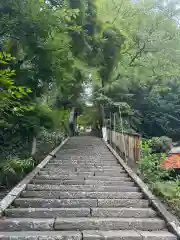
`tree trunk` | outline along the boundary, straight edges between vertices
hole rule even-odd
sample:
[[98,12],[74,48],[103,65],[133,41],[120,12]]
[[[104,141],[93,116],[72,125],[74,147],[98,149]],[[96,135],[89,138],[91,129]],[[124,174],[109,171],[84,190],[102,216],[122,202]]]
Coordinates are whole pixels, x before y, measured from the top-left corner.
[[32,143],[32,147],[31,156],[34,156],[36,154],[37,148],[37,140],[35,136],[34,135]]

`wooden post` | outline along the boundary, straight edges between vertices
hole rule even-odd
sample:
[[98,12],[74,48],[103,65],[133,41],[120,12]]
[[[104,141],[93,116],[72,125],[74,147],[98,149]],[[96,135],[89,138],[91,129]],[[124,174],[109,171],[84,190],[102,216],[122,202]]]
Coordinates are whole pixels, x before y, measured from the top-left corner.
[[116,120],[115,116],[116,116],[114,112],[114,139],[115,137],[114,141],[115,147],[115,152],[116,150]]
[[122,132],[122,136],[124,148],[125,160],[126,164],[128,164],[128,161],[126,151],[126,146],[124,133],[123,126],[123,122],[121,112],[120,105],[119,107],[119,111],[121,124]]
[[110,144],[112,147],[112,131],[111,124],[112,126],[112,121],[111,116],[112,118],[111,113],[110,111],[110,131],[109,129],[110,133],[109,131]]

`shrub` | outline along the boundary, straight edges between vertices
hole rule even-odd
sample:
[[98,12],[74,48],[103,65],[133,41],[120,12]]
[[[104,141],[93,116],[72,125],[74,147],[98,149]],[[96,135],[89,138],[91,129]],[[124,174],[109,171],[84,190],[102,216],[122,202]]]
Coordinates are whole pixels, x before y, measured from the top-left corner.
[[172,144],[172,139],[166,136],[161,136],[163,137],[153,137],[151,140],[150,146],[151,146],[153,154],[154,153],[167,153],[171,150]]
[[153,153],[151,148],[152,142],[150,139],[149,141],[143,142],[141,144],[141,148],[142,152],[141,159],[139,163],[139,168],[142,174],[143,174],[144,180],[145,181],[149,183],[157,182],[158,181],[162,181],[167,179],[171,179],[171,175],[172,171],[171,169],[166,169],[162,168],[162,166],[161,162],[166,158],[166,154],[162,153],[161,154]]
[[159,182],[153,184],[152,187],[153,192],[159,197],[164,200],[166,204],[170,207],[170,211],[177,216],[180,217],[180,185],[178,180],[175,181]]
[[16,157],[9,157],[6,162],[2,163],[0,169],[0,177],[1,185],[3,185],[9,187],[10,187],[17,183],[28,173],[32,170],[34,166],[34,162],[32,158],[23,159],[21,160],[20,158]]

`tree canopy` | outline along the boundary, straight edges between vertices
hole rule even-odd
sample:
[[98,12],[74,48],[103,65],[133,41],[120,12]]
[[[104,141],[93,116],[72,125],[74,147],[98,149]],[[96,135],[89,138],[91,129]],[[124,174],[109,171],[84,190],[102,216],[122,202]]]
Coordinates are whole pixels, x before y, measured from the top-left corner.
[[180,16],[180,9],[177,1],[158,1],[154,0],[144,1],[122,1],[114,0],[112,1],[97,1],[99,7],[97,14],[103,23],[109,25],[114,29],[118,29],[122,37],[123,42],[118,50],[116,48],[116,56],[111,59],[113,66],[110,75],[106,74],[108,78],[105,85],[99,88],[95,96],[99,95],[98,100],[102,102],[109,107],[112,112],[117,110],[113,107],[113,103],[118,103],[124,116],[124,121],[128,120],[129,127],[146,136],[154,136],[167,135],[178,139],[179,131],[179,80],[179,58],[180,44],[179,40],[180,34],[179,24]]
[[[52,0],[48,1],[36,0],[25,1],[13,0],[8,0],[0,2],[0,84],[1,88],[0,101],[1,108],[0,115],[0,121],[1,127],[0,132],[1,152],[5,152],[6,157],[8,146],[17,146],[17,142],[27,142],[32,143],[33,138],[39,134],[43,129],[67,131],[66,124],[68,113],[72,107],[78,107],[80,114],[84,109],[84,114],[91,117],[82,117],[89,125],[95,119],[102,118],[102,105],[107,111],[108,118],[110,112],[119,114],[119,106],[121,111],[124,125],[127,129],[136,131],[145,136],[155,136],[166,135],[178,139],[180,128],[179,112],[180,100],[179,96],[180,92],[179,82],[180,68],[179,64],[180,56],[180,31],[179,27],[180,15],[180,9],[177,1],[139,0],[134,1],[128,0],[114,0],[110,1],[96,0]],[[86,100],[83,95],[84,87],[88,83],[92,89],[92,99],[93,105],[92,109],[84,107]]]

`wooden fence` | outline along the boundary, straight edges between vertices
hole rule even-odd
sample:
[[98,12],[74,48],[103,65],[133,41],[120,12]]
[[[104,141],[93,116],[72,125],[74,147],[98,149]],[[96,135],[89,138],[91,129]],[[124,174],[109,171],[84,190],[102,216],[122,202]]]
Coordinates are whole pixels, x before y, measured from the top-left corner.
[[134,168],[139,160],[140,158],[140,135],[138,134],[134,134],[126,133],[126,132],[123,134],[118,132],[107,130],[107,139],[108,141],[112,146],[118,150],[121,156],[127,163],[130,167]]

